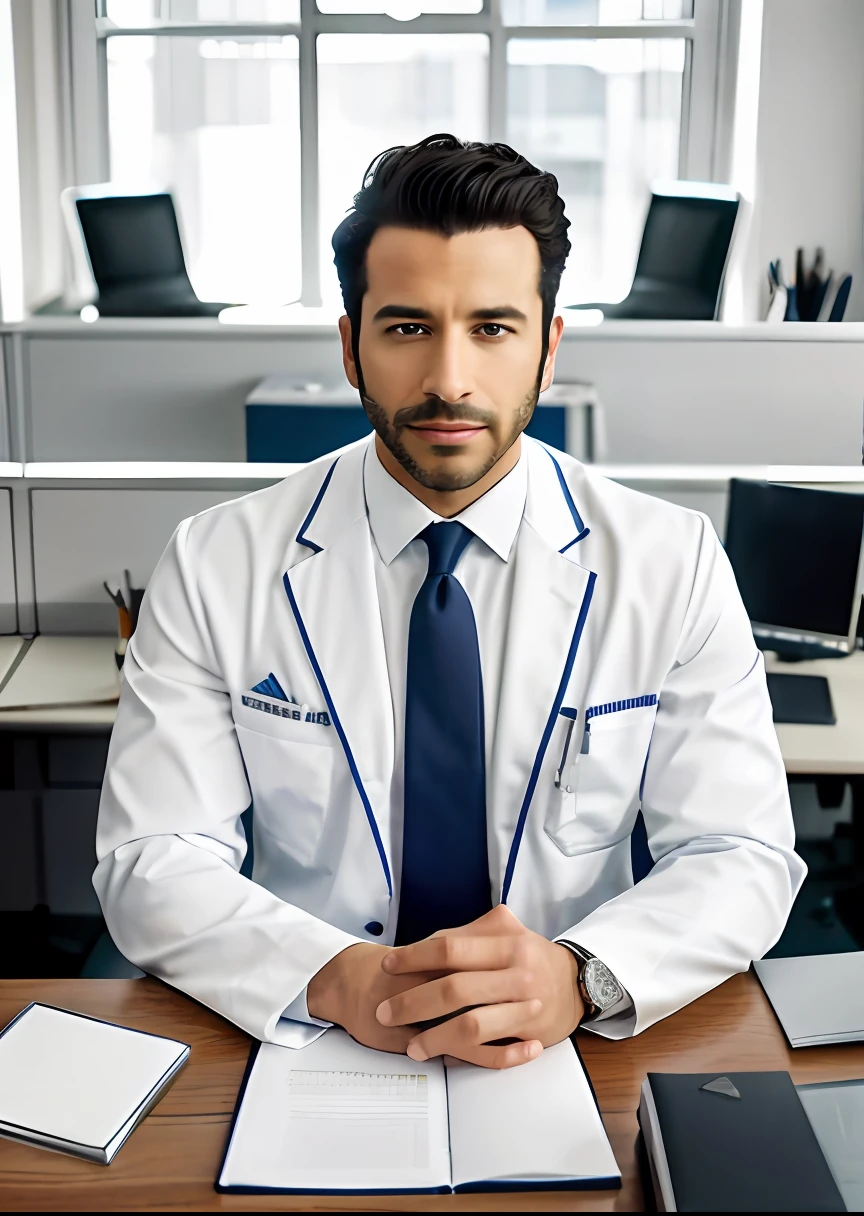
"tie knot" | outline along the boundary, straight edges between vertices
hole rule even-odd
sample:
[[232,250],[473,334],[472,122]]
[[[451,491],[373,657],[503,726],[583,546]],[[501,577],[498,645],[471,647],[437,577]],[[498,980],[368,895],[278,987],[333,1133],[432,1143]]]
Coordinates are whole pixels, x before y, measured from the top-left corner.
[[426,543],[429,554],[429,564],[427,575],[451,575],[461,555],[474,535],[464,524],[453,522],[429,524],[418,536]]

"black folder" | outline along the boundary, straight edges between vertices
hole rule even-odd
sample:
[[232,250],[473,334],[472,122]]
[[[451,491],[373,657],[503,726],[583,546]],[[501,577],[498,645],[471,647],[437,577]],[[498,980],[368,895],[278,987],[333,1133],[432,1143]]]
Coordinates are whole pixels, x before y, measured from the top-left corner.
[[836,721],[831,698],[828,680],[821,676],[769,672],[766,677],[773,710],[774,723],[787,723],[821,725],[834,725]]
[[787,1072],[747,1072],[722,1074],[648,1074],[639,1109],[639,1121],[646,1141],[659,1210],[684,1212],[843,1212],[847,1210],[791,1079]]

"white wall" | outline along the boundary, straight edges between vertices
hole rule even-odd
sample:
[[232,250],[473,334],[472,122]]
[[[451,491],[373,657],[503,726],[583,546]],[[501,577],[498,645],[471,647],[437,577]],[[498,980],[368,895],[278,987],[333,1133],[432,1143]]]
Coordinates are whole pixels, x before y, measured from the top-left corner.
[[758,113],[756,213],[748,259],[748,275],[760,276],[762,302],[767,302],[767,264],[779,254],[790,277],[799,244],[812,251],[819,243],[825,248],[828,267],[854,274],[847,320],[864,320],[864,0],[764,0],[760,93]]

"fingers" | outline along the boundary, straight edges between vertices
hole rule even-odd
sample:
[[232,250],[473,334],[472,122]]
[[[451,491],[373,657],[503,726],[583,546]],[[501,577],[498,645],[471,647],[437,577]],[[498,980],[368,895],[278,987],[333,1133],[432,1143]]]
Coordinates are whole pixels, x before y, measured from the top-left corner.
[[496,936],[521,934],[525,933],[525,928],[515,915],[503,904],[499,904],[490,911],[477,919],[465,925],[440,931],[432,936]]
[[[541,1011],[542,1003],[536,999],[526,1001],[484,1006],[468,1011],[416,1036],[409,1044],[407,1054],[418,1062],[440,1055],[449,1055],[487,1067],[498,1068],[511,1067],[537,1057],[543,1049],[539,1040],[531,1038],[530,1027]],[[517,1038],[525,1041],[513,1043],[496,1043],[494,1040]]]
[[391,975],[415,972],[491,971],[506,968],[518,963],[525,941],[524,936],[462,936],[454,935],[432,937],[394,950],[384,956],[381,963],[382,971]]
[[420,1023],[449,1015],[468,1006],[490,1005],[531,1000],[535,991],[534,976],[526,968],[509,968],[505,970],[456,972],[397,994],[382,1002],[376,1011],[377,1019],[382,1026],[402,1026]]

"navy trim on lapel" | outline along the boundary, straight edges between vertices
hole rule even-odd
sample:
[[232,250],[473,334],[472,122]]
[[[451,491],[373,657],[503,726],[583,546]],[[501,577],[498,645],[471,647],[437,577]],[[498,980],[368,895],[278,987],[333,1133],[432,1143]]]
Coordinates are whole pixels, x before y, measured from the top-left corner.
[[578,511],[560,466],[550,450],[543,444],[539,444],[547,453],[555,468],[560,486],[575,524],[579,530],[576,537],[558,551],[562,553],[589,535],[590,529],[584,523]]
[[[505,871],[501,902],[506,905],[527,817],[550,738],[560,710],[575,660],[592,598],[597,575],[590,571],[588,584],[582,602],[559,686],[541,740],[535,759],[520,811]],[[568,491],[567,495],[575,517],[579,517]]]
[[340,458],[338,457],[330,467],[325,477],[313,503],[296,536],[297,543],[312,549],[314,553],[322,552],[321,546],[310,540],[306,539],[305,533],[312,522],[317,512],[328,487],[331,478]]
[[283,576],[283,582],[303,643],[328,707],[332,721],[341,742],[355,786],[361,799],[382,865],[390,898],[393,894],[392,878],[386,854],[375,817],[344,730],[325,679],[312,646],[298,607],[286,572]]

